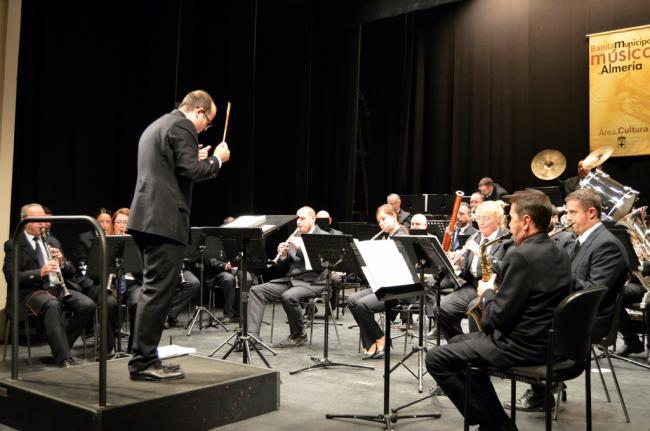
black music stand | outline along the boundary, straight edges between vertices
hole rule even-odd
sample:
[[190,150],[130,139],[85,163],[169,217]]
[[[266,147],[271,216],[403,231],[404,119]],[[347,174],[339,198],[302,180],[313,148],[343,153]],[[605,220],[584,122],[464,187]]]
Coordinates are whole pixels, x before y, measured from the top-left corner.
[[[456,288],[460,287],[460,281],[455,275],[453,268],[445,252],[436,237],[421,237],[407,236],[393,238],[402,243],[410,259],[419,271],[420,279],[424,284],[424,273],[432,274],[436,293],[436,309],[435,313],[436,327],[439,328],[440,283],[445,275],[449,275]],[[423,393],[423,377],[426,372],[425,359],[427,349],[424,343],[424,321],[423,317],[424,303],[424,293],[420,297],[420,313],[418,345],[413,347],[412,351],[391,368],[391,372],[401,365],[405,367],[412,375],[418,379],[418,392]],[[391,410],[395,413],[405,408],[436,395],[441,395],[440,391],[434,389],[430,394],[424,397]],[[405,361],[414,354],[418,354],[418,369],[416,374],[405,365]],[[440,346],[440,333],[438,329],[436,346]]]
[[204,306],[204,279],[205,259],[206,255],[211,256],[216,256],[216,252],[217,244],[208,240],[205,231],[212,228],[206,227],[192,227],[190,233],[190,244],[186,247],[185,254],[185,258],[196,259],[198,263],[200,278],[200,294],[199,305],[195,307],[195,314],[187,323],[186,327],[187,331],[187,336],[190,336],[193,329],[198,320],[198,329],[203,330],[203,322],[202,313],[207,314],[209,319],[206,327],[216,327],[220,326],[228,332],[227,326],[222,322],[210,311]]
[[242,216],[223,226],[207,229],[204,234],[211,236],[215,236],[221,239],[227,257],[232,260],[241,257],[240,272],[240,319],[239,326],[230,337],[212,351],[209,355],[211,357],[231,340],[235,339],[230,348],[222,358],[226,359],[236,348],[243,353],[243,363],[252,365],[251,348],[256,352],[268,368],[272,368],[262,353],[258,345],[266,349],[276,356],[276,352],[259,339],[249,334],[247,322],[248,308],[248,298],[247,267],[256,268],[266,267],[268,260],[265,248],[264,239],[274,231],[296,219],[296,215],[268,215],[266,216]]
[[344,234],[351,235],[352,237],[361,241],[370,239],[380,231],[380,229],[377,225],[360,222],[338,222],[338,227]]
[[[353,246],[360,253],[355,256],[377,298],[385,301],[385,306],[387,311],[394,307],[398,299],[416,296],[422,292],[423,287],[414,269],[402,244],[394,241],[367,241]],[[438,418],[442,415],[438,412],[420,415],[398,415],[390,409],[390,328],[391,324],[390,319],[385,318],[385,337],[386,341],[384,361],[384,394],[383,413],[375,415],[338,415],[326,414],[326,419],[344,418],[365,420],[384,424],[384,430],[389,431],[393,429],[391,424],[396,422],[400,419],[411,419],[428,417],[433,418]],[[382,252],[387,250],[382,247],[390,248],[394,246],[400,254],[390,253],[390,263],[386,262],[381,256],[388,256]],[[398,276],[400,281],[408,279],[407,283],[399,282],[395,285],[396,278],[388,282],[385,277],[386,272],[391,272],[392,277]]]
[[[106,258],[108,273],[115,274],[115,279],[114,277],[117,306],[117,321],[118,331],[116,335],[116,351],[114,359],[131,356],[127,353],[122,351],[121,341],[122,335],[122,300],[121,281],[126,273],[142,273],[143,269],[142,259],[137,246],[131,235],[110,235],[106,237],[106,243],[107,249]],[[100,254],[99,249],[100,247],[98,238],[94,238],[89,252],[87,273],[90,278],[95,279],[99,279],[99,273],[100,265],[99,258]],[[107,281],[99,280],[100,287]],[[110,285],[105,287],[110,289]]]
[[374,370],[373,366],[358,365],[331,361],[328,357],[329,325],[331,314],[330,298],[331,294],[331,271],[336,270],[349,273],[360,273],[361,270],[351,248],[352,237],[348,235],[306,234],[300,236],[303,240],[305,250],[311,264],[311,269],[320,272],[325,271],[326,277],[326,288],[322,295],[325,305],[324,330],[324,348],[323,358],[310,356],[314,364],[294,371],[289,372],[293,375],[311,369],[324,369],[339,366]]

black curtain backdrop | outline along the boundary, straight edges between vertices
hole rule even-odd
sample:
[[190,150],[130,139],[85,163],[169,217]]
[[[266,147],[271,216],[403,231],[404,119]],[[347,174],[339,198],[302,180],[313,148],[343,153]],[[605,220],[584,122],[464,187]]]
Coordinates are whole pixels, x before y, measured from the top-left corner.
[[[89,6],[81,2],[23,2],[12,201],[13,227],[22,204],[37,200],[60,214],[90,214],[100,206],[116,209],[130,204],[136,177],[137,141],[148,123],[171,109],[186,92],[199,87],[211,93],[220,108],[213,128],[200,137],[204,144],[217,144],[221,137],[226,101],[233,102],[228,140],[233,155],[218,179],[196,185],[192,216],[192,225],[216,225],[227,215],[293,213],[303,204],[330,210],[336,220],[349,220],[368,209],[371,216],[388,193],[448,193],[458,189],[473,192],[480,177],[490,175],[511,191],[528,186],[553,184],[537,180],[530,171],[530,159],[542,148],[559,148],[567,157],[569,166],[564,176],[574,175],[576,162],[588,154],[588,95],[586,34],[650,23],[650,4],[645,0],[574,0],[467,0],[356,25],[340,26],[341,20],[328,19],[344,12],[323,1],[239,1],[203,2],[192,0],[117,2]],[[648,156],[608,160],[604,169],[620,182],[639,190],[644,203],[650,191],[644,172],[650,171]],[[373,11],[369,16],[391,16]]]

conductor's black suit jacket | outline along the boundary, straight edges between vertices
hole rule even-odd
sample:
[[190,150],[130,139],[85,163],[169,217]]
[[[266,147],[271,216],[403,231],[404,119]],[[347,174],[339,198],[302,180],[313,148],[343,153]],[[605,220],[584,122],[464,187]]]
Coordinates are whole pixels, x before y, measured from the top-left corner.
[[153,122],[143,133],[140,139],[138,151],[138,176],[130,213],[128,229],[130,233],[139,232],[155,235],[169,239],[181,244],[187,245],[189,241],[190,212],[192,200],[192,187],[194,182],[216,177],[220,169],[219,162],[213,157],[209,157],[205,160],[198,161],[198,135],[194,125],[180,110],[174,110]]
[[497,293],[488,289],[481,298],[483,313],[482,323],[486,334],[472,340],[472,347],[483,357],[493,365],[501,367],[514,363],[545,363],[548,344],[548,331],[551,327],[554,311],[561,301],[571,292],[571,265],[569,257],[565,252],[557,248],[545,232],[528,237],[520,246],[513,246],[508,249],[502,263],[501,273],[496,278]]

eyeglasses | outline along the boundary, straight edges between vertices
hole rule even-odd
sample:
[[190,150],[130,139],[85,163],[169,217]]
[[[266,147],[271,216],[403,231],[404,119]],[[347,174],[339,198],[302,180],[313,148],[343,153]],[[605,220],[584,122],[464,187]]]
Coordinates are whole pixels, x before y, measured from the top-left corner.
[[206,130],[212,127],[213,125],[212,123],[213,119],[210,119],[210,118],[204,110],[203,109],[202,113],[205,117],[208,123],[208,124],[204,130]]
[[128,221],[122,220],[118,220],[120,221],[115,221],[114,224],[121,225],[127,225],[128,223]]
[[488,216],[484,215],[482,216],[476,216],[475,219],[478,222],[484,221],[488,221],[491,219],[497,218],[494,216]]

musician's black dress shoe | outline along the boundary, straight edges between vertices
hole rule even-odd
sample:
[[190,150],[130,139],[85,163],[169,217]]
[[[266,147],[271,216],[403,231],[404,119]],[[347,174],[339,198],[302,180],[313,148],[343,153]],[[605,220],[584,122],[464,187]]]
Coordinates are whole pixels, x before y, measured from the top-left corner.
[[642,353],[644,352],[644,348],[642,343],[638,342],[637,343],[629,344],[624,344],[620,349],[616,351],[616,354],[623,357],[626,357],[632,354],[638,353]]
[[133,380],[156,381],[162,381],[180,379],[185,378],[185,373],[178,368],[174,370],[169,368],[162,364],[158,364],[143,370],[131,372],[129,377]]
[[275,345],[276,348],[285,348],[298,347],[304,344],[308,341],[308,336],[305,331],[295,336],[290,335],[287,339]]
[[[515,406],[518,411],[531,412],[544,412],[544,396],[543,391],[541,394],[537,394],[531,389],[527,389],[524,393],[520,398],[516,400]],[[504,402],[504,406],[507,410],[511,408],[511,403],[508,401]],[[554,402],[552,398],[551,398],[550,402],[552,410],[554,407]]]
[[59,365],[60,368],[70,368],[79,365],[79,363],[73,359],[71,358],[66,358],[68,359],[64,359]]

